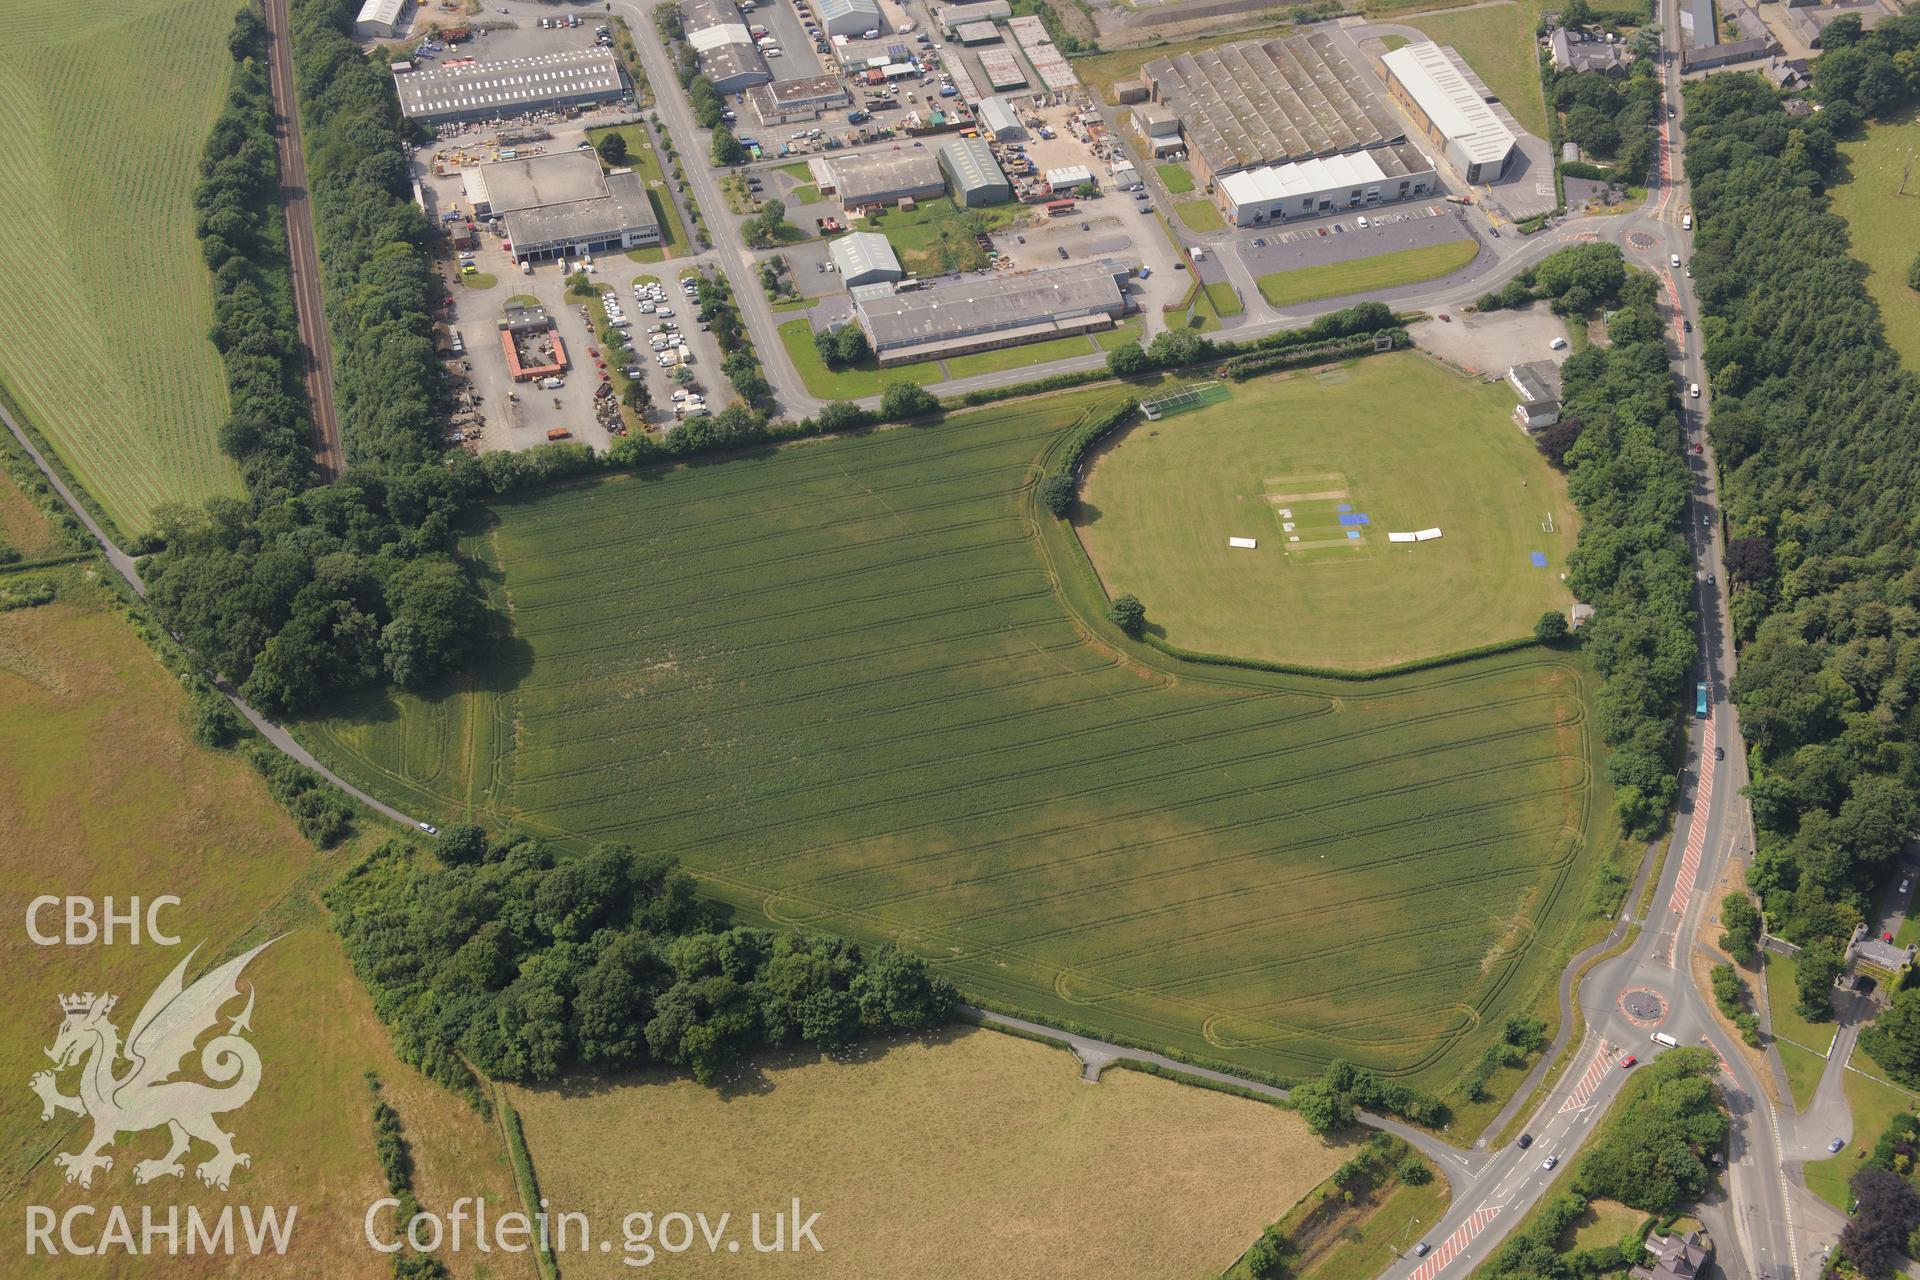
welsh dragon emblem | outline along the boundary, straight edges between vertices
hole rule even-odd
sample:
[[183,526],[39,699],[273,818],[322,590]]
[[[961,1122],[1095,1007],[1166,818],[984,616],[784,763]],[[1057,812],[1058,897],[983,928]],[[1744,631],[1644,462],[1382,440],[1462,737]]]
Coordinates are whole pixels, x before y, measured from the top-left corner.
[[[133,1166],[136,1184],[185,1173],[181,1160],[196,1139],[213,1147],[213,1156],[197,1165],[196,1173],[206,1185],[225,1190],[236,1167],[250,1164],[250,1156],[234,1151],[232,1136],[216,1125],[214,1117],[240,1108],[253,1097],[262,1075],[258,1052],[241,1033],[249,1031],[255,995],[249,983],[245,1008],[199,1050],[199,1069],[214,1085],[174,1077],[203,1034],[219,1024],[221,1008],[241,994],[237,980],[249,962],[271,943],[271,939],[185,985],[183,977],[197,946],[150,995],[123,1042],[111,1018],[118,997],[88,992],[61,996],[62,1021],[54,1044],[45,1051],[56,1065],[33,1075],[29,1085],[41,1101],[43,1122],[62,1111],[91,1118],[94,1132],[82,1151],[55,1155],[68,1181],[90,1188],[95,1170],[111,1170],[114,1159],[104,1153],[119,1133],[167,1127],[172,1143],[162,1158],[140,1160]],[[78,1096],[60,1093],[59,1074],[78,1066]]]

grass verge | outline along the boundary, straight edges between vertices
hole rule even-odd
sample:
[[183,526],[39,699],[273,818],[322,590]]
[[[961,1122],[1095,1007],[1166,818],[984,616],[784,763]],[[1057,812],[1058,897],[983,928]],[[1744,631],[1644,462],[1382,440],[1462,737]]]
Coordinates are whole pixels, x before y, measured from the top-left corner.
[[1328,298],[1362,294],[1439,278],[1449,274],[1471,262],[1478,252],[1477,243],[1467,240],[1394,251],[1355,261],[1323,264],[1260,276],[1256,282],[1263,297],[1274,307],[1296,305]]

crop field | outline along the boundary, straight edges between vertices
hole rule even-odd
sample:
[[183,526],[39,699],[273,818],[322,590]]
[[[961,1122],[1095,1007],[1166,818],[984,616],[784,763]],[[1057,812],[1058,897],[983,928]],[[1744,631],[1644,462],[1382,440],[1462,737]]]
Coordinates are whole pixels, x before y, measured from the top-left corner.
[[[594,1222],[614,1221],[637,1205],[730,1206],[742,1231],[749,1213],[784,1207],[798,1193],[806,1213],[817,1212],[822,1254],[793,1259],[800,1272],[849,1280],[1018,1276],[1027,1280],[1122,1275],[1214,1280],[1263,1229],[1350,1152],[1310,1134],[1297,1115],[1277,1107],[1121,1069],[1109,1069],[1094,1088],[1080,1082],[1078,1063],[1062,1050],[977,1028],[864,1046],[830,1059],[801,1056],[760,1058],[748,1065],[746,1081],[711,1090],[680,1076],[639,1075],[512,1091],[544,1195],[558,1208],[585,1210]],[[672,1259],[673,1274],[711,1278],[762,1273],[767,1261],[747,1251],[711,1255],[701,1246]],[[559,1261],[570,1280],[605,1280],[635,1273],[613,1254],[570,1254]]]
[[[1920,368],[1920,293],[1906,286],[1907,272],[1920,248],[1920,179],[1906,177],[1911,152],[1920,146],[1920,116],[1910,112],[1903,123],[1869,126],[1862,136],[1840,144],[1852,174],[1851,181],[1830,188],[1834,210],[1847,220],[1854,256],[1867,265],[1866,287],[1880,309],[1888,340],[1909,368]],[[1900,194],[1904,177],[1906,194]]]
[[[422,1201],[443,1210],[456,1195],[481,1195],[507,1206],[515,1195],[498,1134],[462,1101],[400,1064],[315,900],[320,889],[361,853],[365,842],[319,856],[242,760],[197,746],[186,733],[187,709],[177,680],[154,660],[116,611],[95,601],[76,566],[54,604],[0,614],[0,839],[14,883],[38,893],[180,898],[161,918],[181,945],[42,947],[29,943],[18,916],[0,938],[0,978],[16,996],[11,1031],[0,1045],[0,1066],[17,1091],[0,1115],[0,1210],[19,1223],[27,1203],[63,1207],[88,1200],[123,1205],[137,1225],[140,1206],[193,1205],[210,1214],[226,1204],[298,1205],[297,1228],[286,1256],[247,1261],[245,1275],[385,1280],[391,1262],[365,1246],[361,1216],[387,1186],[374,1155],[365,1069],[377,1071],[408,1129]],[[145,999],[191,947],[201,947],[188,977],[250,945],[278,938],[245,972],[257,991],[250,1036],[263,1061],[259,1094],[220,1121],[251,1160],[225,1192],[202,1187],[189,1164],[183,1180],[134,1185],[133,1164],[165,1151],[164,1132],[123,1133],[90,1193],[65,1185],[51,1154],[82,1146],[88,1128],[69,1114],[44,1123],[26,1085],[60,1025],[59,994],[77,990],[110,991],[121,998],[114,1020],[124,1035]],[[537,1280],[525,1259],[483,1259],[471,1252],[448,1260],[459,1277]],[[232,1257],[182,1257],[165,1262],[168,1277],[236,1275]],[[151,1274],[137,1265],[107,1263],[98,1275]]]
[[9,251],[0,255],[0,384],[107,512],[126,530],[143,530],[156,503],[240,493],[238,472],[217,448],[216,433],[225,411],[224,382],[217,354],[205,335],[211,319],[210,281],[193,236],[191,197],[200,149],[223,96],[228,63],[224,43],[235,5],[194,0],[142,0],[75,11],[17,0],[0,0],[0,113],[9,123],[0,139],[0,219],[8,227]]
[[492,560],[517,633],[468,693],[361,703],[302,731],[349,774],[434,818],[478,814],[579,843],[611,839],[678,856],[742,916],[903,942],[934,959],[974,997],[1281,1074],[1314,1071],[1335,1055],[1433,1080],[1459,1073],[1512,1009],[1530,1006],[1580,907],[1595,803],[1586,671],[1575,659],[1534,650],[1406,677],[1353,684],[1182,663],[1111,645],[1097,586],[1070,531],[1037,515],[1034,482],[1069,425],[1118,393],[1103,388],[699,467],[603,479],[504,504],[473,545]]
[[[1563,481],[1513,425],[1506,387],[1464,379],[1414,353],[1371,356],[1328,370],[1261,379],[1236,386],[1227,401],[1132,427],[1102,453],[1090,471],[1077,528],[1110,594],[1135,593],[1170,642],[1191,651],[1364,671],[1527,636],[1543,611],[1567,609],[1572,597],[1559,577],[1575,541],[1577,518]],[[1445,536],[1413,545],[1388,543],[1387,533],[1435,527]],[[1257,548],[1231,548],[1229,537],[1253,538]]]

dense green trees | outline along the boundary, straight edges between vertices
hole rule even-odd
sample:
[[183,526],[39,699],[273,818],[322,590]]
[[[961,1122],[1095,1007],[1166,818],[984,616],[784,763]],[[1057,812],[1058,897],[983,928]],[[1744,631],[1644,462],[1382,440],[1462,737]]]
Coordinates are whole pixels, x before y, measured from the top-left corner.
[[1620,180],[1635,185],[1644,183],[1656,149],[1661,94],[1656,61],[1644,58],[1634,63],[1628,76],[1619,78],[1599,72],[1566,70],[1552,74],[1546,91],[1556,110],[1563,114],[1566,136],[1578,145],[1586,159],[1609,165]]
[[1813,86],[1823,105],[1830,108],[1843,101],[1867,117],[1887,116],[1920,96],[1920,14],[1907,13],[1878,25],[1870,32],[1863,31],[1857,15],[1844,15],[1822,30],[1822,44],[1826,51],[1814,64]]
[[1667,1214],[1700,1198],[1712,1182],[1710,1155],[1725,1143],[1729,1124],[1712,1080],[1719,1064],[1711,1050],[1684,1048],[1665,1052],[1641,1068],[1626,1097],[1618,1103],[1580,1164],[1580,1178],[1587,1195],[1614,1200],[1652,1213]]
[[1757,945],[1760,923],[1758,911],[1746,893],[1736,891],[1726,895],[1721,903],[1720,913],[1723,930],[1719,938],[1719,947],[1738,963],[1751,966],[1757,958]]
[[1448,1110],[1439,1100],[1372,1071],[1339,1061],[1331,1062],[1320,1078],[1296,1084],[1289,1092],[1290,1103],[1315,1133],[1333,1132],[1353,1126],[1361,1108],[1396,1115],[1414,1124],[1436,1127],[1446,1122]]
[[714,166],[728,167],[744,163],[748,157],[748,153],[730,129],[723,124],[712,129],[711,155]]
[[1146,616],[1143,604],[1137,597],[1129,593],[1112,599],[1108,609],[1108,617],[1122,632],[1137,639],[1143,632],[1146,625]]
[[1805,1019],[1815,1023],[1833,1018],[1832,993],[1836,983],[1845,970],[1839,951],[1829,941],[1819,940],[1806,947],[1796,958],[1795,974],[1797,1003],[1796,1010]]
[[834,329],[816,332],[814,336],[816,348],[824,364],[833,369],[839,369],[854,365],[870,358],[873,353],[864,331],[857,323],[847,322]]
[[937,412],[941,406],[937,397],[916,384],[903,382],[888,383],[883,390],[880,411],[881,418],[894,421],[903,421]]
[[404,846],[385,845],[328,892],[327,900],[356,970],[374,994],[376,1010],[392,1029],[402,1057],[457,1089],[467,1084],[462,1060],[497,1078],[545,1081],[578,1064],[620,1068],[658,1062],[685,1067],[701,1082],[711,1082],[742,1054],[763,1047],[803,1044],[830,1050],[879,1032],[926,1029],[948,1018],[956,998],[950,983],[929,973],[921,960],[890,946],[866,949],[842,939],[727,926],[718,908],[696,902],[693,880],[671,859],[607,845],[559,862],[541,841],[517,837],[486,843],[462,831],[455,866],[430,871]]
[[[1913,543],[1920,526],[1920,384],[1885,344],[1875,308],[1848,253],[1847,226],[1829,210],[1823,187],[1844,173],[1834,137],[1860,116],[1853,97],[1830,97],[1825,111],[1801,120],[1783,114],[1776,95],[1754,77],[1717,76],[1688,86],[1689,165],[1699,226],[1692,260],[1715,399],[1713,422],[1734,586],[1730,611],[1742,652],[1733,692],[1749,749],[1757,846],[1748,882],[1765,903],[1772,931],[1807,946],[1845,942],[1914,824],[1920,761],[1913,742],[1920,719],[1920,574]],[[1908,16],[1873,34],[1875,55],[1910,54],[1920,26]],[[1850,78],[1836,84],[1832,60],[1861,50],[1865,40],[1825,54],[1815,66],[1821,94],[1854,93]]]
[[611,130],[601,136],[596,145],[599,156],[608,165],[617,167],[625,164],[628,157],[628,147],[624,135],[616,130]]
[[1894,993],[1890,1007],[1860,1034],[1859,1046],[1898,1080],[1911,1086],[1920,1086],[1920,988],[1909,987]]
[[1849,1183],[1856,1202],[1855,1212],[1842,1230],[1839,1253],[1868,1277],[1892,1276],[1904,1260],[1910,1236],[1920,1224],[1920,1194],[1898,1173],[1870,1164],[1855,1173]]
[[278,213],[278,167],[272,131],[273,106],[266,78],[266,28],[257,11],[244,7],[236,16],[227,46],[233,59],[226,105],[214,124],[203,151],[194,203],[202,253],[213,279],[214,319],[211,336],[225,363],[231,414],[218,435],[222,449],[238,462],[249,492],[266,498],[303,489],[312,479],[311,424],[305,406],[299,340],[292,310],[286,246]]
[[1569,472],[1569,489],[1583,516],[1579,542],[1569,561],[1569,585],[1596,612],[1583,631],[1583,643],[1604,678],[1596,699],[1597,725],[1611,748],[1607,766],[1621,820],[1629,834],[1644,837],[1655,831],[1677,794],[1678,744],[1674,721],[1681,690],[1696,661],[1691,562],[1682,529],[1690,484],[1682,454],[1674,387],[1650,275],[1626,275],[1617,246],[1595,243],[1559,251],[1533,269],[1529,290],[1576,310],[1614,301],[1607,328],[1612,345],[1588,347],[1562,365],[1565,417],[1579,425],[1541,448]]
[[797,234],[785,217],[786,211],[784,203],[776,199],[771,199],[764,202],[758,213],[742,222],[742,232],[749,246],[756,248],[768,248],[778,244],[789,237]]

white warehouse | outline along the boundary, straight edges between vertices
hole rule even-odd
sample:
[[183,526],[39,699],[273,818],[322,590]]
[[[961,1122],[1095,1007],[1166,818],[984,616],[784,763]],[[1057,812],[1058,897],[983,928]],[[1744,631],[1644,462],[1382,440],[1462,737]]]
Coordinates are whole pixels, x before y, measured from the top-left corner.
[[1518,152],[1517,137],[1488,103],[1488,93],[1454,50],[1425,40],[1388,52],[1381,60],[1389,93],[1399,102],[1435,146],[1439,147],[1469,183],[1490,183],[1504,177]]
[[829,36],[859,37],[869,30],[884,32],[888,29],[876,0],[815,0],[814,8],[821,26]]
[[410,24],[401,20],[410,0],[365,0],[356,17],[353,29],[355,37],[363,39],[391,39],[405,31]]
[[1428,195],[1438,188],[1435,166],[1412,145],[1402,144],[1239,171],[1216,178],[1215,199],[1228,223],[1239,226],[1254,226],[1354,208],[1365,208]]

